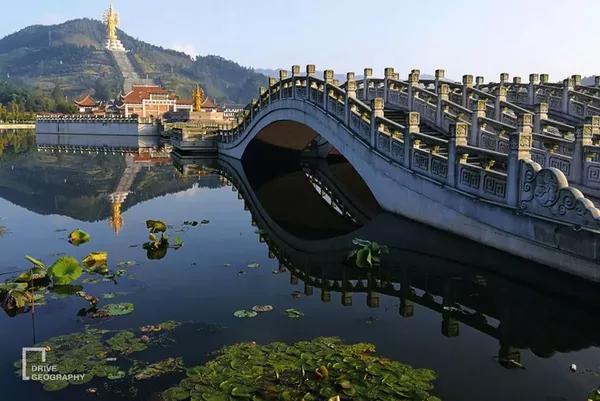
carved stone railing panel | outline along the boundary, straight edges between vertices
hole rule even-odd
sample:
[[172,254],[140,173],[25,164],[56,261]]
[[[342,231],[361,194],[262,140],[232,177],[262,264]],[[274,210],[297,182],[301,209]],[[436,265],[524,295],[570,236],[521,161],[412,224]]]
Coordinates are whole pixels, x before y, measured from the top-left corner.
[[553,168],[543,168],[538,164],[530,160],[521,160],[520,192],[519,205],[524,212],[534,215],[542,216],[558,220],[564,223],[573,225],[577,227],[588,227],[596,229],[600,229],[600,210],[577,189],[569,186],[567,179],[560,170]]

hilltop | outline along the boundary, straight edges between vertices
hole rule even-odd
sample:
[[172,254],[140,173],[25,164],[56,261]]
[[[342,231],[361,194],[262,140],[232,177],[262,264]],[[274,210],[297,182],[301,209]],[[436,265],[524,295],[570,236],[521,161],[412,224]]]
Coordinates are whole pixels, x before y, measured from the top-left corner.
[[[112,56],[104,49],[105,27],[100,21],[89,19],[78,19],[55,25],[33,25],[0,39],[0,81],[28,89],[39,89],[48,94],[57,86],[70,98],[78,97],[87,92],[93,93],[100,98],[114,97],[121,89],[121,79]],[[246,103],[257,94],[258,87],[265,84],[267,78],[261,74],[218,56],[201,56],[193,58],[184,53],[156,46],[134,38],[119,30],[119,38],[130,52],[129,56],[140,76],[150,78],[185,97],[189,97],[194,84],[200,83],[208,95],[222,102]]]

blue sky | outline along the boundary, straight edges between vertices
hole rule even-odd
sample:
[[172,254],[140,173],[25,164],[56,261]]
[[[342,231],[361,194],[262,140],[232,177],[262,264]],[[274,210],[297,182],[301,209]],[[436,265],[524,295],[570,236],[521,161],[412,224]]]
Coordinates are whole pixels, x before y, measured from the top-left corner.
[[[293,64],[315,63],[319,69],[331,68],[340,73],[372,67],[381,75],[385,66],[393,66],[404,78],[412,68],[420,68],[422,72],[431,72],[437,68],[445,68],[448,77],[459,78],[466,73],[497,79],[500,71],[525,77],[531,72],[547,72],[554,81],[574,73],[585,75],[600,74],[600,54],[596,44],[600,34],[600,0],[507,0],[501,1],[479,0],[420,0],[416,1],[392,0],[309,0],[295,1],[261,0],[184,0],[114,0],[113,4],[120,15],[120,28],[141,40],[195,54],[217,54],[247,66],[266,68],[288,67]],[[4,17],[0,26],[0,38],[31,24],[53,24],[80,17],[100,18],[109,0],[4,0],[2,7]]]

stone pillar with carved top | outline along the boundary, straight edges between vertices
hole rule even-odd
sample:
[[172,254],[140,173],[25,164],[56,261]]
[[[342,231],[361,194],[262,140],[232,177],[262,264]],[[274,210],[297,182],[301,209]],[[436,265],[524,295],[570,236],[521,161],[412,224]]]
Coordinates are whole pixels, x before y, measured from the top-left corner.
[[315,76],[316,72],[316,66],[313,64],[307,64],[306,67],[306,99],[309,100],[311,99],[311,92],[312,78]]
[[517,130],[509,134],[509,148],[507,168],[507,201],[510,206],[518,207],[519,195],[521,191],[521,182],[520,178],[521,160],[526,160],[531,158],[533,122],[533,115],[529,113],[524,113],[518,117]]
[[291,69],[292,73],[293,80],[292,81],[292,96],[295,100],[296,98],[296,91],[297,87],[296,78],[301,75],[300,74],[300,66],[298,65],[293,65]]
[[437,94],[438,92],[440,83],[444,80],[445,76],[445,70],[441,69],[437,69],[436,71],[435,69],[435,93]]
[[404,165],[407,169],[411,167],[411,163],[413,142],[413,133],[419,133],[420,129],[420,114],[417,112],[408,112],[407,115],[405,131],[403,136],[404,138]]
[[443,118],[443,111],[445,106],[445,102],[449,100],[449,94],[450,90],[448,84],[441,84],[438,90],[438,96],[436,112],[436,125],[441,127]]
[[495,94],[494,92],[495,98],[494,115],[494,119],[498,121],[502,121],[502,103],[507,101],[507,91],[508,93],[506,86],[501,85],[496,88]]
[[481,87],[484,83],[485,82],[485,78],[482,76],[477,76],[475,79],[475,85],[476,89],[481,89]]
[[499,79],[499,81],[500,85],[504,85],[504,84],[508,83],[509,79],[509,74],[507,73],[501,73]]
[[570,181],[577,184],[586,185],[585,181],[586,177],[584,169],[586,160],[585,152],[586,146],[592,146],[593,130],[592,124],[585,124],[576,127],[575,134],[574,152],[573,154]]
[[581,75],[577,74],[575,74],[571,76],[573,83],[574,90],[577,90],[577,87],[582,85],[582,79]]
[[283,82],[286,78],[287,80],[287,71],[285,70],[279,70],[279,99],[283,99],[283,95],[284,89]]
[[384,117],[384,102],[383,98],[376,98],[371,101],[371,110],[372,110],[370,118],[371,126],[371,130],[370,141],[371,147],[376,148],[376,144],[378,131],[378,121],[377,123],[378,118]]
[[346,126],[350,126],[351,107],[350,103],[350,99],[356,99],[356,93],[357,87],[355,79],[354,73],[349,72],[347,75],[346,87],[345,100],[345,122]]
[[273,102],[273,101],[277,99],[273,98],[273,91],[277,82],[276,78],[272,77],[269,77],[268,80],[269,101],[269,103]]
[[408,105],[408,110],[411,111],[413,110],[414,103],[413,101],[415,93],[415,86],[416,88],[419,82],[419,76],[416,72],[411,72],[408,77],[408,88],[407,93],[408,97],[407,101]]
[[535,105],[534,120],[534,132],[539,134],[543,133],[542,121],[548,119],[548,104],[544,102]]
[[459,161],[458,153],[458,146],[467,146],[468,142],[468,124],[463,122],[457,122],[450,125],[450,135],[448,143],[448,163],[447,184],[452,187],[456,186],[456,174],[458,170],[457,165]]
[[574,84],[572,78],[568,78],[563,80],[563,91],[561,99],[561,111],[566,114],[569,114],[569,110],[570,100],[569,93],[574,90]]
[[261,108],[265,105],[265,102],[263,100],[263,98],[267,90],[266,88],[261,86],[260,88],[259,86],[259,104]]
[[536,90],[537,90],[536,86],[539,85],[539,74],[537,74],[533,73],[529,75],[528,96],[528,104],[531,106],[535,105],[536,101]]
[[473,111],[470,132],[468,142],[471,146],[481,146],[480,144],[481,142],[480,119],[486,117],[486,111],[487,105],[485,100],[477,100]]
[[474,76],[466,74],[468,75],[463,75],[462,80],[463,85],[462,86],[462,96],[461,103],[462,107],[469,108],[469,95],[471,90],[473,86],[473,77]]
[[390,67],[388,67],[384,69],[384,97],[383,95],[384,102],[388,103],[388,88],[390,84],[390,80],[394,79],[394,68]]
[[364,70],[363,83],[363,100],[364,102],[368,102],[368,98],[369,82],[373,74],[373,69],[371,68],[365,68]]
[[600,76],[594,76],[594,87],[596,88],[600,88]]
[[323,90],[323,108],[328,111],[328,106],[329,90],[330,90],[329,86],[332,86],[334,82],[334,71],[329,69],[328,69],[323,72],[324,87]]

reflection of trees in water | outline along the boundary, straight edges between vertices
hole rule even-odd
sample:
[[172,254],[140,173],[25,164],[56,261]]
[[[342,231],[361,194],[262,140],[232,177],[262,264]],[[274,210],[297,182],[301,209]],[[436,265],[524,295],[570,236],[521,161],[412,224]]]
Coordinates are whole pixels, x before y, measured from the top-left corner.
[[0,156],[4,154],[7,150],[11,150],[14,153],[21,153],[29,150],[35,145],[35,135],[33,130],[0,130]]

